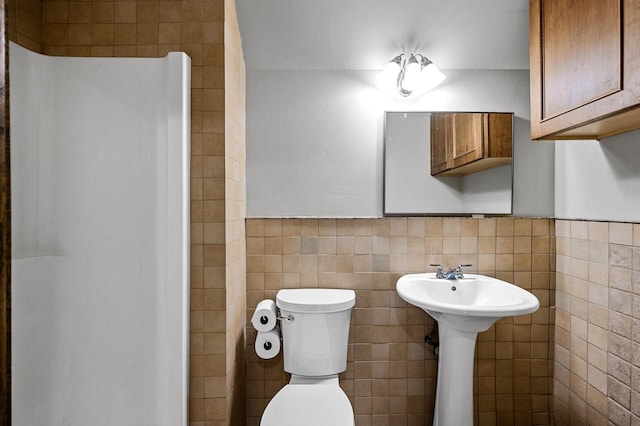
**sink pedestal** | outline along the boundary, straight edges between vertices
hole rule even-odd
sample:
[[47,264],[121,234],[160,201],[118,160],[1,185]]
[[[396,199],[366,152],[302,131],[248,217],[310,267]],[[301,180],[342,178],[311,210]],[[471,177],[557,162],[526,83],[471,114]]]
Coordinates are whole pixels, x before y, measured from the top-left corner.
[[434,419],[433,426],[473,426],[473,372],[475,343],[478,332],[463,331],[457,330],[439,322],[439,353],[437,383]]
[[499,319],[507,316],[522,315],[534,312],[539,308],[539,301],[532,293],[517,286],[498,279],[481,275],[468,274],[455,280],[443,280],[432,274],[405,274],[396,282],[396,289],[401,298],[413,305],[421,308],[437,321],[439,326],[440,344],[434,426],[473,426],[473,373],[475,344],[477,333],[486,330]]

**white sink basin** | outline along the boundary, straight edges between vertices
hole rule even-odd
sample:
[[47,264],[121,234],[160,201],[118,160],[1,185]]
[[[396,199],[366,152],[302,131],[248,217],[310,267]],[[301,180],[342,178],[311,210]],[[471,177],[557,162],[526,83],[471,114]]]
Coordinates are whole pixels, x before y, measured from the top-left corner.
[[407,302],[424,310],[440,322],[446,322],[450,327],[464,331],[484,331],[500,318],[531,313],[539,309],[539,301],[533,294],[517,286],[495,278],[481,275],[465,274],[463,279],[455,280],[448,280],[435,278],[435,273],[406,274],[397,281],[396,289],[400,297]]

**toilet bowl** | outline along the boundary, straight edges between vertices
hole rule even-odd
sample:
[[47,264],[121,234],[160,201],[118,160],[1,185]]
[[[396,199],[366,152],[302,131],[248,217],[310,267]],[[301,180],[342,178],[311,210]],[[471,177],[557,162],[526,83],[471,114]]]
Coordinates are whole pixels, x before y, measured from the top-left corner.
[[348,398],[338,384],[337,376],[333,383],[329,382],[309,383],[298,384],[290,383],[284,386],[272,399],[265,410],[261,422],[261,426],[354,426],[354,415],[352,407]]
[[355,303],[355,293],[351,290],[323,289],[286,289],[279,291],[276,297],[276,304],[280,311],[283,345],[284,369],[291,374],[290,382],[281,389],[271,400],[264,411],[260,426],[354,426],[354,414],[350,401],[339,385],[338,374],[346,370],[346,361],[351,311]]

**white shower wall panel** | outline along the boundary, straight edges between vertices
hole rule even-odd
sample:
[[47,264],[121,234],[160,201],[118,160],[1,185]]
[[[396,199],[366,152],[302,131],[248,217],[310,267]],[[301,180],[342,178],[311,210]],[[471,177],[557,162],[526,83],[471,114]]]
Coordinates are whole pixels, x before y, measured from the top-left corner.
[[13,295],[12,334],[13,424],[17,426],[100,425],[185,425],[187,412],[189,89],[189,57],[179,53],[156,59],[72,58],[47,57],[10,45],[12,176]]

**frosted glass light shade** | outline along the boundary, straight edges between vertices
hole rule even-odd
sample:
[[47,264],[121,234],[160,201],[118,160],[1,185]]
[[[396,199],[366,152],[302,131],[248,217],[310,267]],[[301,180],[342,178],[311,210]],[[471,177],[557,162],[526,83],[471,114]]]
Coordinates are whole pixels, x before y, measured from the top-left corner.
[[416,90],[419,90],[421,92],[425,92],[430,90],[434,88],[440,84],[444,81],[446,77],[438,68],[435,64],[431,63],[424,68],[421,72],[420,78],[420,82]]
[[401,54],[399,56],[388,62],[386,66],[376,77],[376,83],[379,89],[389,93],[394,93],[397,89],[397,84],[398,76],[402,69],[401,64]]
[[401,87],[408,91],[413,91],[420,86],[421,69],[420,65],[414,55],[411,55],[405,68],[404,79]]

